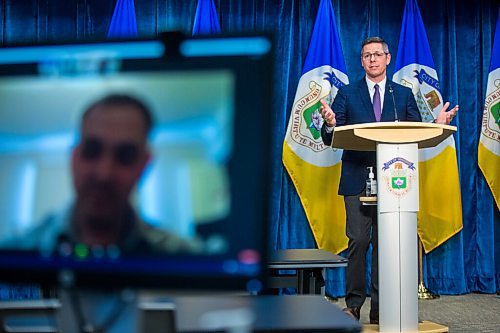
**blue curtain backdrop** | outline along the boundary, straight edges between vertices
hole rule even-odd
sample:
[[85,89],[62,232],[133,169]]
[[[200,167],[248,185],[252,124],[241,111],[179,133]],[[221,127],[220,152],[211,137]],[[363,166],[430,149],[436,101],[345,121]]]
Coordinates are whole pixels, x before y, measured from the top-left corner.
[[[425,257],[424,270],[428,287],[435,292],[453,294],[475,291],[494,292],[500,289],[500,215],[493,202],[491,194],[477,165],[477,148],[494,31],[498,13],[500,0],[466,1],[440,0],[419,0],[419,4],[442,89],[444,100],[460,104],[460,112],[454,123],[458,128],[456,138],[462,194],[464,227],[462,232]],[[276,38],[275,96],[272,169],[273,173],[272,191],[269,195],[272,207],[270,231],[272,248],[301,248],[314,247],[314,241],[297,195],[281,163],[281,151],[290,111],[306,53],[319,0],[302,1],[298,0],[248,0],[244,1],[214,0],[222,33],[255,32],[273,32]],[[0,2],[0,44],[5,45],[30,42],[96,39],[106,39],[116,2],[96,0],[68,0],[64,1],[38,0],[5,0]],[[363,75],[359,57],[360,42],[367,36],[380,35],[388,41],[395,60],[404,5],[404,0],[332,1],[350,80],[356,80]],[[152,37],[165,30],[179,30],[191,35],[198,0],[157,1],[136,1],[135,8],[138,37]],[[327,291],[333,295],[343,295],[343,290],[339,274],[330,272]],[[389,78],[393,73],[394,61],[389,67]]]

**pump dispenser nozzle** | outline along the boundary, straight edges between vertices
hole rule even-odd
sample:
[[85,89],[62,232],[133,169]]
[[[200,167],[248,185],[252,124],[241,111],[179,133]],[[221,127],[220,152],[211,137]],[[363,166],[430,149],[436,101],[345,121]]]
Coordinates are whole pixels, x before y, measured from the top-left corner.
[[370,179],[374,179],[373,167],[368,167],[369,171],[368,179],[369,178]]

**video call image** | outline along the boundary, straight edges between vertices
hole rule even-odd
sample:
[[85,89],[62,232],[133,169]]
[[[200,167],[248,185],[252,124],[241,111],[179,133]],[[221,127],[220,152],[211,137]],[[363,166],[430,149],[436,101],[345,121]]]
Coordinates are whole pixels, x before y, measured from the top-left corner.
[[[234,77],[230,71],[221,70],[130,72],[101,75],[35,76],[0,77],[0,249],[19,250],[36,250],[45,255],[56,254],[84,259],[90,256],[118,257],[126,253],[148,252],[169,253],[179,252],[213,254],[224,253],[230,245],[224,234],[216,233],[201,235],[196,230],[219,222],[229,216],[231,208],[231,195],[227,165],[233,151]],[[152,128],[148,128],[148,111],[152,119]]]

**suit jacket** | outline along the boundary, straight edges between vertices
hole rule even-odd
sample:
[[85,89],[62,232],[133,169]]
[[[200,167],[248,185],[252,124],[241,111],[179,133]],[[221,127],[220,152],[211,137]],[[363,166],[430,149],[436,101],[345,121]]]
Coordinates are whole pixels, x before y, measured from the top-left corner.
[[[336,116],[337,126],[376,122],[366,80],[364,77],[363,79],[340,88],[336,96],[332,105],[332,109]],[[373,166],[376,171],[376,152],[368,152],[344,150],[342,157],[342,169],[338,195],[356,195],[362,192],[365,188],[368,172],[367,167]],[[421,121],[421,116],[411,89],[400,85],[387,79],[385,90],[384,101],[382,109],[381,122],[386,122],[395,121],[395,115],[394,108],[396,108],[399,121]],[[326,133],[326,123],[324,123],[321,131],[323,142],[327,145],[331,145],[332,137],[332,133]],[[393,97],[388,86],[392,86],[393,90]]]

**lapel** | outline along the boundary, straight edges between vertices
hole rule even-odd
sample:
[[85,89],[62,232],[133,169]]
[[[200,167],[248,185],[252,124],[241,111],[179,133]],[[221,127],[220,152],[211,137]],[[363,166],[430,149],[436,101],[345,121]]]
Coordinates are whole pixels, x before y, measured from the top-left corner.
[[363,107],[365,114],[366,112],[366,117],[369,117],[370,121],[374,122],[376,121],[375,116],[373,110],[373,106],[370,97],[365,77],[364,77],[359,81],[358,82],[358,90],[360,98],[363,104],[364,109]]

